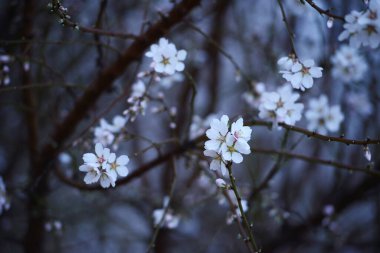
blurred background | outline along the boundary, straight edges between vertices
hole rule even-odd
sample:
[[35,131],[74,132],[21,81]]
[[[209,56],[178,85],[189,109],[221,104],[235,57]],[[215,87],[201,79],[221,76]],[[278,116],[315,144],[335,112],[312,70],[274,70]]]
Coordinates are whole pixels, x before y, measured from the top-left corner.
[[[252,84],[263,82],[266,90],[273,91],[285,83],[279,72],[277,60],[291,52],[291,45],[278,2],[274,0],[219,1],[203,1],[197,6],[186,5],[177,19],[166,21],[171,24],[160,32],[179,49],[186,49],[185,71],[173,76],[149,81],[150,59],[144,56],[152,42],[156,43],[161,36],[147,32],[164,18],[181,1],[147,0],[114,1],[110,0],[66,0],[61,2],[36,0],[0,0],[0,117],[0,174],[3,180],[0,184],[0,252],[243,252],[248,252],[232,210],[215,181],[216,175],[209,170],[209,159],[203,156],[203,139],[189,148],[186,141],[203,134],[212,118],[227,114],[233,120],[241,116],[252,125],[251,154],[232,168],[242,195],[248,204],[247,218],[252,222],[255,239],[263,252],[380,252],[380,204],[379,177],[366,171],[379,172],[379,145],[369,145],[370,161],[365,157],[365,146],[323,141],[298,132],[273,129],[267,124],[253,124],[258,119],[258,110],[252,104]],[[319,13],[311,6],[299,0],[282,0],[289,24],[294,34],[295,46],[300,59],[312,59],[323,68],[323,77],[315,80],[313,88],[302,93],[299,100],[306,108],[310,99],[326,94],[331,105],[340,105],[344,118],[339,131],[326,135],[362,140],[379,138],[380,53],[378,48],[361,47],[358,51],[362,58],[358,65],[368,65],[359,79],[346,81],[343,74],[333,74],[332,56],[348,41],[338,41],[344,22],[335,18],[328,29],[328,17]],[[94,133],[102,118],[110,122],[131,106],[127,101],[132,91],[131,86],[141,78],[149,88],[149,98],[145,113],[128,122],[113,149],[118,155],[129,155],[128,170],[136,176],[109,189],[85,185],[80,167],[83,153],[94,152]],[[317,0],[316,5],[343,17],[353,10],[366,10],[366,2],[359,0],[331,1]],[[165,196],[170,196],[170,215],[179,223],[165,226],[158,230],[153,216],[154,210],[163,210]],[[82,108],[76,103],[88,89],[101,82],[111,83],[97,94],[90,92],[82,113],[71,121],[63,121],[73,108]],[[124,53],[134,42],[144,48],[126,65]],[[115,73],[114,80],[102,79],[111,66],[121,66]],[[306,129],[308,124],[304,116],[295,125]],[[133,38],[124,34],[142,35],[146,40]],[[289,152],[300,156],[285,156],[277,151]],[[56,9],[58,2],[64,9]]]

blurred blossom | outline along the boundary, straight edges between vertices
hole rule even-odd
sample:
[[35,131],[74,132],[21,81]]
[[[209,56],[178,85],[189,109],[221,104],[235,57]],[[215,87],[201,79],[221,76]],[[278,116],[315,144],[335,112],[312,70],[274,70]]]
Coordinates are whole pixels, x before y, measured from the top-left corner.
[[326,134],[328,130],[331,132],[335,132],[339,130],[340,125],[344,118],[339,105],[329,106],[327,96],[322,95],[317,99],[312,99],[309,101],[309,105],[305,115],[308,122],[308,129],[312,131],[316,131],[321,134]]
[[71,156],[67,153],[65,152],[63,152],[59,154],[59,160],[61,164],[66,165],[70,164],[72,160]]
[[143,81],[139,80],[133,84],[132,87],[132,91],[130,96],[127,100],[129,108],[124,111],[123,113],[126,117],[128,119],[132,122],[134,122],[134,121],[139,114],[144,115],[145,115],[145,111],[147,107],[148,102],[148,98],[146,96],[146,91],[147,93],[146,87]]
[[169,203],[169,197],[165,197],[163,201],[163,208],[154,210],[152,215],[153,217],[153,222],[155,227],[159,226],[171,229],[178,227],[180,220],[180,216],[175,214],[174,214],[173,210],[168,207]]
[[345,83],[349,83],[353,81],[359,81],[363,79],[364,75],[368,69],[367,63],[363,57],[358,53],[357,49],[351,47],[346,45],[344,45],[339,48],[331,58],[331,61],[333,65],[332,74],[335,78]]
[[296,103],[300,95],[292,92],[291,87],[286,85],[273,92],[263,92],[261,99],[261,103],[259,107],[259,117],[263,119],[267,119],[272,121],[275,128],[279,122],[283,122],[287,124],[293,125],[301,119],[304,105],[300,103]]
[[373,110],[373,107],[371,102],[368,97],[367,93],[363,92],[349,92],[347,95],[346,100],[347,104],[355,111],[361,115],[361,116],[366,117],[372,114]]
[[250,107],[254,109],[258,109],[260,104],[262,103],[262,95],[265,91],[265,84],[261,82],[254,84],[253,86],[252,84],[252,89],[255,91],[255,95],[254,93],[250,91],[244,92],[242,96],[244,100]]
[[166,89],[167,89],[171,88],[174,83],[179,83],[184,81],[184,75],[181,73],[176,72],[175,74],[167,76],[164,76],[158,81],[161,86]]
[[2,177],[0,175],[0,215],[2,214],[3,210],[8,210],[10,207],[9,198],[8,200],[5,184]]
[[369,46],[372,48],[377,48],[380,42],[380,0],[372,0],[369,4],[369,8],[365,11],[357,12],[359,11],[351,11],[351,13],[345,16],[344,31],[339,35],[338,39],[341,41],[349,39],[350,46],[357,48],[361,46]]
[[50,232],[60,232],[62,229],[62,225],[61,221],[57,220],[53,220],[55,221],[50,221],[45,223],[44,228],[45,226],[45,231]]

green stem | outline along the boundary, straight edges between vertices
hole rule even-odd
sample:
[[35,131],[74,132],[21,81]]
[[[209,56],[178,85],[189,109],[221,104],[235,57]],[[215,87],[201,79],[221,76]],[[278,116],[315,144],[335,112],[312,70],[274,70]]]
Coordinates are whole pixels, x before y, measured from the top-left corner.
[[245,228],[249,238],[249,240],[253,247],[256,252],[259,252],[259,248],[258,248],[252,232],[251,227],[245,214],[241,203],[241,197],[238,190],[234,176],[232,174],[232,163],[228,163],[227,165],[228,173],[229,171],[229,176],[231,183],[231,187],[234,193],[238,203],[238,207],[240,211],[243,222],[243,224]]

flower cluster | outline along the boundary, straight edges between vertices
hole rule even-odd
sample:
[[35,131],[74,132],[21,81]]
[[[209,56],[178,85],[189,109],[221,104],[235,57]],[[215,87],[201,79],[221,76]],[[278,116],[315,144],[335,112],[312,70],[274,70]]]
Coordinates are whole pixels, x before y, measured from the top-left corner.
[[114,143],[115,139],[115,134],[120,134],[126,123],[127,119],[126,118],[119,115],[118,115],[113,118],[112,123],[112,124],[108,123],[105,119],[101,119],[100,121],[100,125],[94,128],[94,143],[100,143],[104,146],[108,146]]
[[364,58],[358,53],[357,49],[349,46],[344,45],[337,50],[335,54],[331,57],[331,61],[333,65],[332,74],[335,78],[347,83],[354,81],[360,81],[363,77],[368,68],[368,66]]
[[129,108],[122,113],[132,122],[136,119],[136,117],[140,114],[144,115],[147,107],[148,102],[148,98],[146,96],[146,88],[144,82],[140,80],[137,81],[137,82],[132,85],[132,92],[130,96],[127,100],[128,104],[129,104]]
[[87,184],[97,183],[100,179],[100,185],[104,188],[108,188],[111,184],[114,188],[117,178],[117,175],[123,177],[127,176],[128,172],[128,168],[126,166],[129,161],[128,156],[122,155],[117,158],[115,153],[111,153],[109,148],[103,148],[103,146],[100,142],[95,145],[95,153],[87,153],[83,155],[84,164],[79,167],[79,171],[86,172],[86,174],[83,181]]
[[223,175],[227,175],[227,170],[226,166],[227,162],[241,163],[243,160],[242,154],[249,155],[251,151],[248,142],[251,138],[251,128],[243,125],[243,119],[241,118],[234,122],[229,127],[229,119],[227,115],[223,115],[220,120],[216,119],[213,119],[210,124],[211,128],[206,131],[206,135],[210,140],[206,141],[204,155],[207,156],[212,157],[213,159],[210,165],[210,170],[216,170],[220,169]]
[[322,72],[323,68],[315,66],[315,61],[310,59],[302,62],[298,59],[291,55],[287,57],[283,57],[278,60],[278,64],[282,70],[279,71],[282,73],[282,77],[292,84],[293,89],[299,89],[303,91],[312,87],[313,85],[313,78],[318,78],[322,77]]
[[308,129],[313,130],[311,131],[316,131],[321,134],[326,134],[328,130],[331,132],[335,132],[339,130],[340,123],[343,121],[344,117],[342,113],[339,105],[329,106],[327,96],[322,95],[317,99],[311,99],[309,103],[309,109],[307,110],[305,115],[308,121]]
[[302,118],[301,112],[303,111],[304,105],[300,103],[296,103],[300,95],[292,92],[291,87],[286,85],[273,92],[263,92],[261,100],[262,102],[259,107],[259,117],[263,119],[268,119],[272,121],[274,128],[280,122],[285,122],[286,124],[293,125]]
[[11,59],[12,58],[8,55],[0,55],[0,85],[9,85],[11,80],[9,75],[10,69],[8,65],[10,63]]
[[186,59],[187,53],[185,50],[177,50],[175,45],[164,38],[161,38],[158,44],[151,45],[150,50],[145,55],[153,59],[151,66],[156,72],[169,75],[173,75],[176,71],[180,72],[184,70],[185,66],[183,62]]
[[172,209],[168,208],[169,202],[169,197],[166,196],[163,201],[163,208],[161,209],[157,209],[153,211],[153,222],[155,227],[159,226],[161,227],[165,227],[171,229],[173,229],[177,227],[181,218],[177,215],[175,215]]
[[0,215],[2,214],[3,210],[8,210],[10,208],[10,204],[8,200],[8,199],[4,182],[1,176],[0,177]]
[[369,6],[369,8],[365,11],[357,12],[359,11],[353,11],[349,14],[345,16],[344,31],[339,35],[338,40],[342,41],[348,39],[351,46],[358,48],[362,45],[365,46],[369,46],[372,48],[378,48],[380,41],[380,0],[371,0]]

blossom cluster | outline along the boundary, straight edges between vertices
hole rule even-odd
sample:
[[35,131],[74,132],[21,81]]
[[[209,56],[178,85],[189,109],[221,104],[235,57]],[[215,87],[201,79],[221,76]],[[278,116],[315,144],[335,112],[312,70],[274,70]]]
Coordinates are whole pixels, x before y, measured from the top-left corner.
[[353,11],[349,14],[345,16],[344,31],[339,35],[338,40],[341,41],[348,39],[350,46],[357,48],[361,46],[369,46],[372,48],[377,48],[380,43],[380,0],[372,0],[369,4],[369,8],[365,11]]
[[94,139],[93,141],[96,145],[96,143],[100,143],[104,146],[108,146],[112,144],[114,144],[115,139],[115,135],[120,134],[122,130],[127,122],[127,120],[124,116],[117,115],[112,119],[112,124],[108,123],[103,117],[100,121],[100,125],[94,128]]
[[246,155],[251,153],[250,147],[248,142],[251,138],[251,128],[243,125],[243,119],[241,118],[234,122],[229,127],[229,119],[227,115],[223,115],[220,120],[216,119],[213,119],[210,124],[211,127],[206,131],[206,136],[210,139],[205,142],[205,148],[204,155],[207,156],[212,157],[213,159],[210,165],[210,170],[216,170],[220,169],[223,175],[227,175],[227,170],[226,166],[227,162],[240,163],[244,160],[242,154]]
[[282,73],[282,77],[292,84],[293,89],[299,89],[303,91],[312,87],[314,82],[312,78],[318,78],[322,77],[322,72],[323,68],[316,66],[314,60],[309,59],[302,62],[293,55],[288,56],[280,58],[277,62],[281,69],[279,73]]
[[175,45],[164,38],[161,38],[158,43],[151,45],[150,50],[145,55],[153,60],[151,67],[158,73],[169,75],[173,75],[176,71],[179,72],[183,71],[185,67],[184,63],[182,61],[186,60],[187,52],[184,50],[177,50]]
[[331,61],[333,65],[332,74],[336,79],[340,80],[345,83],[348,83],[354,81],[360,81],[363,77],[368,68],[368,66],[364,58],[358,53],[357,49],[346,45],[339,48],[331,58]]
[[309,122],[308,127],[309,130],[316,131],[321,134],[326,134],[328,130],[331,132],[335,132],[339,130],[340,123],[343,121],[344,117],[342,113],[339,105],[329,106],[328,99],[326,95],[322,95],[317,99],[311,99],[309,103],[309,107],[305,115]]
[[95,145],[95,153],[84,153],[83,158],[84,164],[79,167],[79,171],[86,172],[84,179],[85,184],[91,184],[100,181],[100,185],[104,188],[108,188],[111,184],[114,188],[118,175],[124,177],[128,175],[128,169],[126,166],[129,161],[128,156],[124,155],[117,157],[115,153],[111,153],[109,148],[104,148],[100,142]]
[[2,214],[3,210],[8,210],[10,208],[10,204],[8,200],[5,184],[2,177],[0,175],[0,215]]
[[138,80],[137,82],[132,85],[132,91],[130,96],[127,100],[127,101],[129,105],[128,109],[123,112],[124,115],[132,122],[134,121],[139,114],[144,115],[145,115],[145,111],[147,107],[148,101],[148,99],[146,95],[146,87],[143,81],[142,80]]
[[261,103],[259,107],[259,117],[263,119],[267,119],[272,121],[275,127],[279,122],[283,122],[290,125],[294,125],[294,123],[300,120],[302,116],[301,114],[304,108],[304,105],[300,103],[296,103],[300,95],[292,92],[291,87],[286,85],[273,92],[263,92],[261,99]]

